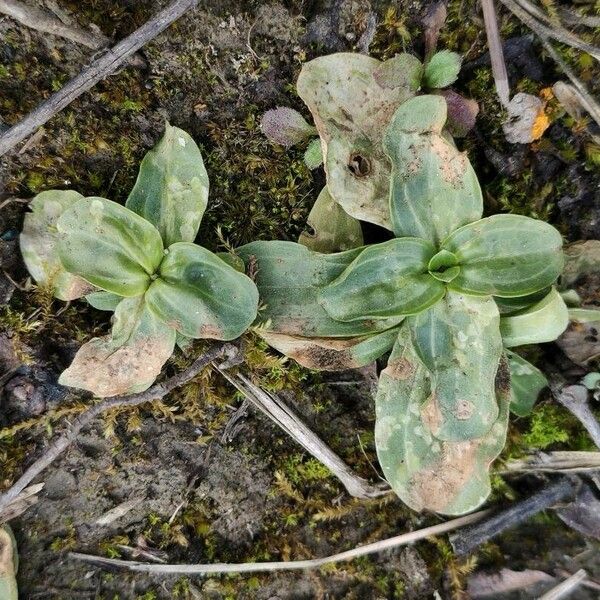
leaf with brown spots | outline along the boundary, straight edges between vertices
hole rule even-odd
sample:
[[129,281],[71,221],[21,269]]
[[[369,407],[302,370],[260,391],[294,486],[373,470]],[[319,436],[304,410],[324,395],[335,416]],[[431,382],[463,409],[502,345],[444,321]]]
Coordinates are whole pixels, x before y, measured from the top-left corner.
[[312,250],[323,253],[330,253],[343,251],[363,246],[363,238],[361,226],[358,220],[346,213],[340,205],[335,202],[325,186],[319,195],[307,219],[307,230],[300,235],[298,242]]
[[143,296],[123,299],[115,311],[112,334],[99,338],[95,338],[84,344],[77,353],[70,367],[60,375],[59,383],[63,385],[87,390],[99,397],[106,397],[139,392],[148,388],[159,374],[164,364],[171,355],[175,344],[175,330],[164,323],[151,311],[145,302]]
[[20,247],[24,262],[30,274],[39,285],[51,285],[57,298],[67,301],[79,298],[93,290],[94,286],[83,279],[66,271],[59,257],[57,245],[59,238],[57,227],[57,222],[62,213],[84,197],[80,194],[74,191],[51,190],[38,194],[29,204],[31,211],[25,215],[22,232],[20,236]]
[[458,151],[441,133],[446,120],[447,108],[444,98],[432,95],[414,97],[398,108],[385,134],[383,146],[392,163],[390,209],[393,231],[397,237],[415,236],[426,240],[436,245],[457,228],[481,218],[483,207],[481,190],[475,173],[466,155]]
[[387,368],[381,373],[376,402],[376,421],[375,438],[379,460],[387,480],[398,495],[408,506],[417,511],[427,510],[450,515],[457,515],[472,511],[484,502],[490,491],[489,466],[504,446],[508,419],[509,396],[507,390],[497,390],[498,416],[483,437],[459,441],[442,441],[432,434],[432,429],[436,429],[439,415],[431,406],[435,399],[432,394],[430,374],[415,350],[408,327],[404,326],[390,357]]
[[[388,205],[390,166],[381,146],[384,131],[397,107],[415,94],[418,88],[422,66],[417,59],[408,55],[400,55],[384,63],[368,56],[354,53],[339,53],[317,58],[304,65],[297,81],[297,92],[310,109],[323,144],[323,156],[328,188],[332,197],[351,216],[391,229]],[[403,69],[396,68],[402,62]]]
[[304,367],[319,370],[328,370],[335,371],[362,367],[371,363],[393,347],[398,335],[398,327],[378,334],[353,338],[309,338],[298,336],[293,336],[265,331],[258,332],[268,344],[283,354],[295,360]]

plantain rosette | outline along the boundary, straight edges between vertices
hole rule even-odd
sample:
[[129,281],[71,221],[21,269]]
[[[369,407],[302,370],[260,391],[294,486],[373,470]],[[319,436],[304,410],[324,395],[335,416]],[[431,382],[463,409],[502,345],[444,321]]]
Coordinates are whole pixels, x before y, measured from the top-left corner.
[[32,201],[33,212],[26,216],[20,242],[25,263],[38,284],[50,286],[58,298],[70,300],[83,296],[96,309],[114,311],[112,331],[109,335],[92,339],[80,348],[70,366],[58,379],[61,384],[88,390],[101,397],[143,391],[151,385],[172,353],[175,345],[191,338],[230,340],[242,334],[257,316],[258,293],[253,282],[220,257],[194,243],[208,200],[208,179],[199,148],[187,133],[168,124],[163,138],[143,159],[137,180],[125,206],[100,197],[85,198],[74,192],[54,190],[40,194]]
[[446,103],[440,96],[426,95],[407,100],[396,111],[385,134],[383,147],[391,165],[389,220],[396,238],[382,243],[327,255],[290,242],[271,241],[251,243],[237,250],[244,260],[256,264],[258,290],[266,307],[261,334],[270,345],[309,368],[340,369],[364,366],[392,350],[386,367],[381,374],[376,399],[376,445],[381,466],[393,490],[413,509],[456,515],[473,510],[485,500],[490,490],[489,466],[504,446],[510,404],[526,413],[526,399],[546,385],[542,374],[518,355],[504,348],[553,338],[567,325],[563,300],[552,287],[563,268],[562,236],[549,224],[518,215],[496,215],[482,219],[482,193],[469,159],[441,134],[446,118]]

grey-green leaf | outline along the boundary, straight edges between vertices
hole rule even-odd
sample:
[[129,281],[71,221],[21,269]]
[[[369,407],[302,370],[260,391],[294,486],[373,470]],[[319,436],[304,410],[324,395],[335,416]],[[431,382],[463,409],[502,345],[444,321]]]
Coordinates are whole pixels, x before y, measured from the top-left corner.
[[511,394],[510,411],[519,416],[527,416],[531,411],[541,391],[548,385],[548,381],[544,374],[536,367],[519,355],[507,349],[506,353],[509,364],[511,384]]
[[90,305],[98,310],[114,312],[121,301],[122,301],[123,297],[113,293],[104,291],[98,291],[86,295],[85,298]]
[[436,416],[429,401],[431,394],[430,375],[415,351],[409,329],[404,325],[385,369],[381,374],[376,400],[376,416],[375,439],[378,457],[386,478],[395,492],[408,506],[417,511],[428,510],[451,515],[463,514],[475,509],[485,501],[490,491],[489,467],[504,445],[508,419],[508,390],[504,387],[497,389],[498,406],[497,417],[486,434],[480,438],[453,442],[439,440],[431,433],[436,427]]
[[335,202],[325,186],[319,195],[307,219],[307,224],[311,231],[304,231],[299,238],[299,243],[314,251],[324,253],[331,253],[343,251],[363,246],[363,237],[360,222],[346,213],[339,204]]
[[62,214],[57,225],[59,231],[62,235],[58,245],[59,256],[66,270],[79,276],[102,289],[126,297],[133,297],[144,293],[150,282],[151,275],[155,273],[163,257],[163,247],[161,238],[157,229],[147,221],[130,210],[114,202],[99,197],[91,197],[80,200]]
[[398,326],[386,331],[373,335],[354,338],[310,338],[276,333],[265,330],[257,330],[262,338],[271,346],[283,354],[295,360],[303,366],[311,369],[332,371],[359,368],[370,364],[392,348],[398,336]]
[[327,183],[330,194],[350,216],[391,229],[388,201],[390,165],[381,145],[383,134],[396,108],[416,92],[414,72],[420,73],[421,66],[418,60],[405,60],[406,70],[393,86],[386,76],[378,82],[375,76],[384,63],[365,55],[354,53],[339,53],[317,58],[303,65],[297,84],[298,93],[310,109],[321,139]]
[[59,238],[57,227],[57,222],[63,212],[83,198],[81,194],[73,191],[51,190],[38,194],[29,204],[30,212],[25,215],[22,232],[19,239],[21,252],[26,266],[30,274],[39,285],[51,285],[55,296],[62,300],[68,301],[81,297],[94,288],[86,281],[66,271],[59,258],[57,245]]
[[344,323],[335,320],[325,310],[318,300],[320,291],[340,275],[361,252],[361,248],[333,254],[322,254],[314,252],[302,245],[291,242],[277,241],[254,242],[237,249],[238,254],[243,258],[250,270],[256,273],[255,280],[260,292],[262,302],[266,307],[260,314],[261,318],[267,322],[266,331],[296,336],[324,338],[329,337],[344,338],[362,336],[389,329],[400,322],[402,318],[385,319],[374,321],[368,319]]
[[425,407],[431,417],[431,432],[439,439],[449,441],[469,440],[483,436],[489,431],[498,415],[498,410],[495,391],[495,379],[502,352],[502,342],[499,331],[499,313],[492,298],[481,298],[448,292],[444,298],[430,309],[406,320],[410,329],[416,353],[428,370],[432,392]]
[[424,310],[439,300],[445,294],[445,287],[443,283],[433,278],[427,271],[428,264],[435,251],[431,244],[416,238],[401,238],[370,246],[363,250],[340,276],[324,288],[320,295],[320,301],[329,315],[337,321],[351,321],[365,319],[384,319],[417,313]]
[[436,245],[458,227],[479,219],[482,215],[483,205],[481,190],[475,173],[466,155],[458,151],[442,134],[442,128],[446,120],[446,103],[441,96],[426,95],[413,98],[402,104],[395,114],[385,134],[383,146],[392,163],[392,176],[389,202],[393,232],[398,237],[419,237]]
[[167,123],[164,135],[155,147],[147,153],[142,162],[137,180],[126,202],[127,207],[144,218],[155,226],[161,234],[165,247],[180,241],[193,242],[196,236],[207,205],[209,189],[209,181],[200,150],[189,134],[182,130]]
[[0,598],[3,600],[18,600],[17,572],[18,568],[18,556],[16,542],[15,538],[10,527],[7,524],[0,526]]
[[566,330],[569,320],[568,309],[557,289],[553,288],[546,296],[533,305],[521,311],[511,315],[502,317],[500,323],[500,329],[504,345],[508,348],[521,345],[554,341]]
[[152,283],[146,294],[146,301],[151,309],[167,324],[186,336],[193,338],[232,340],[243,334],[256,318],[258,301],[258,292],[253,282],[244,274],[238,271],[206,249],[191,243],[180,242],[169,247],[168,253],[160,267],[160,277]]
[[314,170],[323,164],[323,155],[320,138],[316,138],[311,141],[308,145],[306,150],[304,154],[304,161],[306,165],[310,170]]
[[492,216],[464,226],[453,233],[442,242],[442,247],[456,255],[461,268],[460,273],[449,285],[454,289],[467,293],[485,295],[490,294],[501,297],[525,296],[552,285],[560,274],[563,264],[562,241],[560,233],[552,226],[542,221],[518,215],[508,214]]
[[425,87],[431,89],[443,88],[448,86],[455,82],[460,71],[462,59],[459,54],[447,50],[443,50],[433,55],[429,62],[425,66],[423,81]]
[[68,369],[61,374],[58,382],[63,385],[88,390],[98,397],[106,397],[139,392],[148,388],[159,374],[164,364],[172,354],[175,343],[175,330],[163,322],[153,313],[145,302],[143,296],[123,299],[116,309],[111,334],[100,338],[95,338],[86,343],[80,348]]

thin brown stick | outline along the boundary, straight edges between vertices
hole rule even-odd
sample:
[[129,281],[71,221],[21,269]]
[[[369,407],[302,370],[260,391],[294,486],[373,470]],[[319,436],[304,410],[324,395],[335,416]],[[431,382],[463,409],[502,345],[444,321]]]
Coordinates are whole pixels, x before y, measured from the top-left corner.
[[215,368],[257,408],[278,425],[287,434],[330,470],[341,482],[351,496],[364,499],[378,497],[390,492],[389,485],[385,482],[373,485],[358,475],[277,396],[269,393],[256,386],[243,375],[239,373],[232,375],[215,366]]
[[131,407],[161,399],[173,390],[189,382],[210,363],[226,353],[237,351],[235,347],[229,344],[214,344],[187,369],[165,381],[154,385],[146,391],[126,396],[120,396],[108,399],[92,406],[77,417],[67,431],[52,442],[41,457],[37,459],[9,489],[0,496],[0,516],[7,506],[18,497],[21,492],[74,442],[81,430],[92,422],[98,415],[115,408]]
[[97,50],[108,45],[109,39],[101,33],[97,33],[75,26],[71,26],[64,23],[58,18],[44,10],[33,6],[28,5],[18,0],[0,0],[0,12],[10,17],[26,27],[65,38],[95,50]]
[[587,572],[583,569],[581,569],[539,598],[539,600],[558,600],[566,597],[582,584],[583,580],[587,577]]
[[225,563],[188,565],[184,564],[165,564],[161,565],[132,561],[113,559],[78,553],[70,553],[68,557],[102,566],[113,567],[148,573],[198,575],[212,573],[231,573],[268,572],[284,570],[298,570],[318,568],[332,563],[351,560],[355,558],[379,552],[445,533],[481,520],[490,513],[489,509],[465,516],[419,530],[402,534],[388,539],[357,547],[347,551],[320,558],[304,560],[229,564]]
[[97,83],[115,71],[125,60],[167,28],[170,24],[196,5],[199,0],[175,0],[167,7],[161,11],[126,38],[107,51],[85,68],[62,88],[43,102],[20,122],[11,128],[0,137],[0,157],[8,151],[63,109],[82,94],[90,89]]
[[497,16],[494,5],[493,0],[481,0],[484,20],[493,76],[497,93],[500,101],[503,106],[507,106],[509,102],[510,93],[508,77],[498,25]]

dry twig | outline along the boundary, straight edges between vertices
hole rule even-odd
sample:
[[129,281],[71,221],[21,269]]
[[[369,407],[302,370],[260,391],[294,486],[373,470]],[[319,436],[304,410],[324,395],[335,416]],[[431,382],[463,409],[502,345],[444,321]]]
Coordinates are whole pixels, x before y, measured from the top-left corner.
[[297,570],[318,568],[331,563],[351,560],[355,558],[379,552],[448,532],[478,521],[488,515],[490,511],[485,510],[419,530],[402,534],[388,539],[358,547],[347,551],[321,558],[303,560],[272,562],[246,563],[230,564],[225,563],[207,564],[167,564],[161,565],[107,558],[78,553],[69,553],[70,558],[107,567],[115,567],[134,571],[161,574],[172,574],[199,575],[211,573],[231,573],[268,572],[283,570]]
[[0,13],[5,14],[25,26],[39,31],[56,35],[83,45],[92,49],[97,50],[108,45],[109,39],[100,32],[96,33],[76,26],[67,25],[58,18],[44,10],[33,6],[28,5],[18,0],[0,0]]
[[105,400],[91,407],[77,417],[66,432],[53,441],[41,457],[36,460],[23,474],[15,484],[0,496],[0,522],[5,511],[20,495],[23,490],[73,443],[81,430],[92,422],[94,418],[107,411],[116,408],[130,407],[161,399],[173,390],[189,382],[208,365],[213,361],[227,353],[237,352],[237,348],[229,344],[215,344],[204,354],[195,360],[193,364],[187,369],[165,381],[154,385],[146,391],[126,396],[119,396]]
[[350,495],[360,498],[371,498],[380,496],[389,492],[389,487],[386,482],[379,485],[372,485],[367,481],[355,474],[341,458],[336,454],[278,397],[259,388],[241,374],[230,375],[215,365],[215,368],[255,406],[329,469],[343,484]]
[[538,599],[541,600],[558,600],[566,597],[578,587],[582,584],[583,580],[587,577],[587,572],[583,569],[580,570],[551,590],[547,592]]
[[0,157],[8,151],[63,109],[82,94],[90,89],[97,83],[112,73],[140,48],[153,39],[177,19],[197,4],[198,0],[175,0],[171,4],[161,11],[126,38],[101,55],[57,92],[53,94],[30,113],[20,122],[0,136]]
[[505,107],[509,104],[510,94],[508,78],[504,57],[502,44],[500,36],[495,8],[492,0],[481,0],[489,52],[490,56],[492,71],[498,96],[501,103]]

